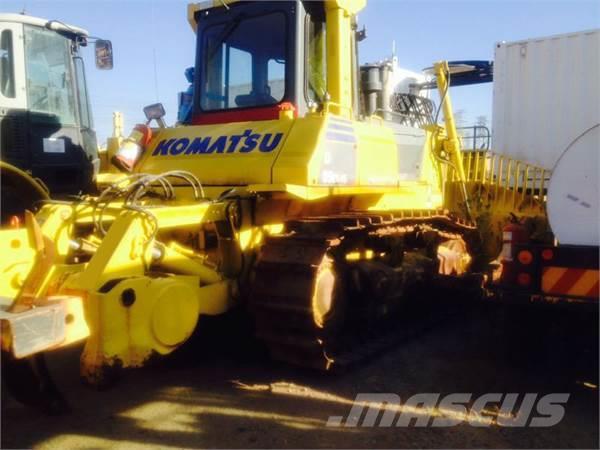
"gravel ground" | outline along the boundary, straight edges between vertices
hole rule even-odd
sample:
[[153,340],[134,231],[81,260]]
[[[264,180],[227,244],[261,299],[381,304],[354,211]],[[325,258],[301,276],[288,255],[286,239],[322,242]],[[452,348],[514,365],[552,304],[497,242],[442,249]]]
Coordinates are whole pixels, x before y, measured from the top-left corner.
[[[343,374],[320,374],[295,369],[271,362],[250,346],[239,347],[239,341],[221,341],[227,323],[211,322],[193,349],[196,358],[178,357],[166,364],[129,372],[110,390],[98,392],[81,385],[77,371],[77,348],[50,356],[49,363],[59,385],[69,400],[73,413],[55,418],[21,406],[4,393],[2,400],[2,448],[70,449],[75,448],[131,449],[136,448],[368,448],[598,448],[598,356],[597,343],[597,321],[587,320],[561,312],[541,313],[517,310],[507,314],[497,308],[479,308],[473,312],[455,314],[434,328]],[[449,393],[472,392],[475,396],[488,392],[540,393],[569,392],[570,396],[563,421],[551,428],[476,427],[466,423],[448,428],[389,427],[326,427],[329,415],[347,416],[355,395],[362,393],[395,393],[404,401],[413,394],[430,392]]]

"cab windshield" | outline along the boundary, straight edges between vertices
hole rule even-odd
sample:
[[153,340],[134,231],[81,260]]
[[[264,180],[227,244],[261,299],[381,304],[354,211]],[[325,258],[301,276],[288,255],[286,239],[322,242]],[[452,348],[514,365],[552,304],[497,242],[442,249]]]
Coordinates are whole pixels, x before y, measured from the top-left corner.
[[27,93],[29,109],[35,112],[47,114],[55,117],[62,124],[76,125],[75,105],[71,63],[70,41],[55,32],[36,27],[25,25],[25,55],[27,79]]
[[286,15],[280,12],[274,12],[255,17],[241,17],[227,23],[208,26],[204,31],[202,41],[202,76],[200,88],[200,105],[202,110],[207,111],[274,105],[280,103],[285,95],[286,49]]

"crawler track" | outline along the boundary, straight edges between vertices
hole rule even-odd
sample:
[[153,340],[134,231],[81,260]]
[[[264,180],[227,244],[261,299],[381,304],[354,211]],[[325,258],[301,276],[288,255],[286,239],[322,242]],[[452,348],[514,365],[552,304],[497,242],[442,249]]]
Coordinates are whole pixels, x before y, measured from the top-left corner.
[[312,217],[287,221],[284,234],[269,237],[262,248],[255,266],[248,305],[254,318],[256,337],[266,345],[273,359],[299,366],[321,370],[348,366],[378,353],[396,342],[430,326],[433,321],[418,317],[419,302],[408,302],[406,298],[429,297],[434,280],[460,274],[460,279],[467,279],[455,259],[440,263],[441,247],[452,248],[451,255],[465,257],[469,252],[467,242],[474,229],[470,224],[458,221],[438,212],[424,212],[416,216],[401,216],[355,213],[324,217]]

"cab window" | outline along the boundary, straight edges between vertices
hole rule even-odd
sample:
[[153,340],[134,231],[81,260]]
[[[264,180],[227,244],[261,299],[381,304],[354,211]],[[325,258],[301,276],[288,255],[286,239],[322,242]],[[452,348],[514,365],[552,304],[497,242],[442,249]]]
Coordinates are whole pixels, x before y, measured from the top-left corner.
[[326,43],[326,25],[324,12],[316,7],[317,5],[306,4],[313,10],[307,15],[306,30],[307,40],[306,45],[307,61],[305,79],[306,77],[306,90],[307,100],[313,102],[321,104],[325,99],[327,90]]
[[3,96],[7,98],[15,98],[16,95],[15,90],[14,65],[13,42],[12,30],[3,30],[0,34],[0,91]]
[[25,26],[25,55],[27,79],[27,92],[29,109],[35,112],[42,113],[56,117],[61,124],[76,124],[75,106],[69,40],[54,32],[31,26]]
[[92,117],[90,111],[90,102],[88,97],[87,86],[85,75],[85,69],[83,59],[80,57],[73,58],[76,74],[76,82],[80,111],[81,125],[85,128],[93,128]]
[[286,51],[286,14],[275,12],[256,17],[240,18],[227,23],[209,26],[204,30],[202,46],[200,105],[202,110],[207,111],[274,105],[280,103],[285,95]]

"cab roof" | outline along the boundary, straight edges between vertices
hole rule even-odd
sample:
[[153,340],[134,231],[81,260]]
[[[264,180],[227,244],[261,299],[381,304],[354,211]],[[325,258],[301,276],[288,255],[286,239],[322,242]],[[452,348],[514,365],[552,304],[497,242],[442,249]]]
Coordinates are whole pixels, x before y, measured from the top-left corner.
[[74,34],[78,36],[86,37],[90,36],[87,30],[58,21],[45,19],[22,14],[8,13],[0,13],[0,22],[8,22],[24,24],[41,27],[60,32],[64,32]]
[[[239,2],[243,0],[205,0],[200,2],[188,4],[188,21],[194,32],[196,32],[197,26],[197,22],[195,18],[196,13],[199,11],[220,7],[229,7],[229,5]],[[352,15],[356,14],[366,6],[366,0],[322,0],[329,8],[342,8]],[[305,0],[308,1],[318,1],[316,0]]]
[[228,7],[230,4],[237,3],[242,0],[207,0],[196,3],[192,3],[188,4],[188,21],[194,32],[196,32],[197,27],[197,23],[195,18],[195,14],[199,11],[219,7]]

